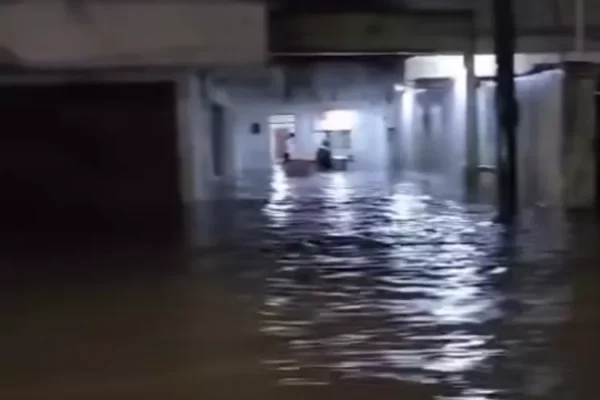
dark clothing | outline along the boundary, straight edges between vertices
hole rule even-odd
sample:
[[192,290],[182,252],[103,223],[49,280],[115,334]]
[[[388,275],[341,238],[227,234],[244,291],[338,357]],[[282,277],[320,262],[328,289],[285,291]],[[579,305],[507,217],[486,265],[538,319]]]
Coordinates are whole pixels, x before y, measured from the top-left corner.
[[320,170],[331,170],[333,167],[331,150],[330,150],[326,148],[322,147],[318,150],[316,159],[317,165]]

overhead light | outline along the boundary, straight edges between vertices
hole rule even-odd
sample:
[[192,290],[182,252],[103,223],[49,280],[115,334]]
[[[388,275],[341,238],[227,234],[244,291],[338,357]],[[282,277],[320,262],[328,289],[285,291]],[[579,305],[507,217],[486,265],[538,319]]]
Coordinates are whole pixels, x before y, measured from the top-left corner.
[[321,119],[317,121],[317,130],[324,131],[335,131],[352,130],[356,122],[357,118],[356,112],[352,110],[330,110],[323,113]]
[[406,89],[404,85],[400,84],[395,84],[394,87],[394,91],[398,92],[402,92]]

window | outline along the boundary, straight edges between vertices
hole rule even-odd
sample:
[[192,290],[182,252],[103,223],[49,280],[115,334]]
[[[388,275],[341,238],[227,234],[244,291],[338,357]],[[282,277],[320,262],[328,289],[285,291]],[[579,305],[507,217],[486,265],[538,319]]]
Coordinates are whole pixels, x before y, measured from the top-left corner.
[[315,122],[315,126],[317,145],[320,145],[323,139],[327,138],[330,143],[330,147],[334,156],[345,157],[352,157],[352,132],[357,121],[357,113],[352,110],[331,110],[323,113]]

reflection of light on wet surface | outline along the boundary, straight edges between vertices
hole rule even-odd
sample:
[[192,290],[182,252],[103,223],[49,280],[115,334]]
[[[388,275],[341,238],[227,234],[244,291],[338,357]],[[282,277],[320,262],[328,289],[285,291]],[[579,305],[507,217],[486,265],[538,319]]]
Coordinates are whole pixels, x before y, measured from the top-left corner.
[[289,194],[289,188],[288,179],[283,169],[278,166],[274,166],[273,173],[271,181],[271,191],[270,202],[280,202],[286,199]]
[[290,189],[288,179],[283,169],[279,166],[274,166],[272,177],[270,184],[270,192],[268,204],[264,207],[264,211],[272,220],[277,226],[284,226],[288,219],[290,210],[293,208],[293,204],[289,203]]
[[[492,374],[498,359],[509,351],[493,327],[506,318],[502,305],[506,300],[496,286],[508,270],[494,259],[498,241],[497,227],[489,223],[489,213],[470,213],[458,203],[421,193],[418,185],[407,183],[394,186],[391,192],[373,190],[372,184],[339,175],[333,175],[320,181],[323,195],[314,200],[320,205],[315,208],[307,199],[292,211],[295,223],[314,226],[311,231],[287,231],[289,241],[313,240],[317,246],[298,249],[293,258],[284,252],[280,256],[281,265],[295,266],[286,272],[283,268],[270,277],[264,315],[267,333],[284,338],[293,357],[286,360],[285,367],[275,367],[282,373],[282,382],[301,381],[324,382],[332,371],[343,379],[383,378],[417,382],[451,388],[448,399],[489,399],[501,394],[503,388],[494,387]],[[486,374],[490,376],[485,385],[479,377]]]
[[[27,289],[4,286],[0,292],[3,317],[9,329],[0,330],[0,349],[6,362],[0,378],[3,395],[8,386],[26,394],[33,386],[38,396],[3,396],[36,400],[60,398],[77,383],[85,387],[68,398],[185,398],[193,387],[197,393],[213,392],[232,399],[240,393],[263,398],[304,398],[301,386],[317,390],[329,386],[326,398],[365,398],[382,386],[401,389],[375,398],[444,399],[460,400],[550,398],[562,387],[570,395],[559,398],[594,398],[570,394],[584,375],[595,389],[598,323],[597,257],[570,263],[564,254],[566,246],[540,240],[553,226],[541,224],[513,237],[491,222],[487,208],[463,204],[412,181],[393,183],[385,176],[374,174],[319,174],[306,178],[286,178],[279,170],[275,176],[243,184],[236,199],[214,213],[235,211],[239,242],[188,257],[180,264],[169,256],[159,275],[141,274],[99,285],[93,278],[82,286],[58,280],[55,285],[46,280]],[[144,273],[159,261],[155,256],[121,260],[109,258],[105,263],[120,272],[141,264]],[[568,244],[593,255],[598,236],[590,235],[585,243]],[[290,391],[272,396],[262,394],[275,383],[291,387]],[[426,387],[431,396],[412,396],[403,392],[406,387]],[[349,382],[368,389],[367,396],[353,397],[355,390],[343,386]],[[78,270],[91,264],[72,260]],[[573,379],[563,372],[568,369],[576,369]],[[134,395],[141,386],[149,395]],[[127,396],[110,396],[119,390]]]
[[332,234],[352,234],[354,222],[354,212],[349,201],[351,193],[348,182],[344,173],[332,173],[324,177],[329,179],[329,183],[324,188],[324,198],[329,199],[328,204],[324,205],[327,211],[324,216],[326,224],[329,227],[328,232]]
[[343,203],[347,202],[350,198],[350,189],[345,174],[341,173],[333,173],[328,176],[330,180],[330,185],[327,185],[324,189],[324,194],[325,198],[330,199],[331,202],[336,203]]
[[394,214],[394,217],[400,220],[405,220],[415,218],[426,207],[422,200],[428,198],[428,196],[423,196],[423,197],[412,194],[408,194],[400,192],[397,192],[392,195],[391,207]]

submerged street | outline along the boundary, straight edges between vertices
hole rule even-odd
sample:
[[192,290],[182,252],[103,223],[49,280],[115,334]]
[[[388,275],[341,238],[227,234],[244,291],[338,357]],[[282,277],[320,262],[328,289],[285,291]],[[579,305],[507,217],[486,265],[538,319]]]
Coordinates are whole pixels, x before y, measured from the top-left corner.
[[[247,179],[223,193],[222,202],[201,206],[190,222],[193,241],[210,245],[177,251],[107,250],[30,255],[5,261],[0,313],[6,322],[0,332],[2,398],[11,399],[96,399],[233,398],[243,396],[274,398],[357,398],[458,399],[591,398],[598,353],[595,343],[600,332],[597,290],[598,232],[591,217],[571,222],[546,208],[523,214],[520,228],[511,229],[493,224],[494,208],[487,204],[465,204],[448,182],[423,175],[396,177],[375,173],[346,172],[316,175],[306,178],[287,178],[281,173]],[[211,225],[193,228],[212,217]]]
[[325,1],[315,4],[293,0],[203,2],[199,1],[113,2],[91,1],[22,1],[0,4],[0,55],[4,134],[0,136],[2,205],[0,217],[0,400],[177,400],[184,399],[497,400],[593,399],[597,397],[600,324],[600,213],[600,129],[600,50],[597,34],[600,10],[594,2],[558,0],[529,2],[444,0]]

